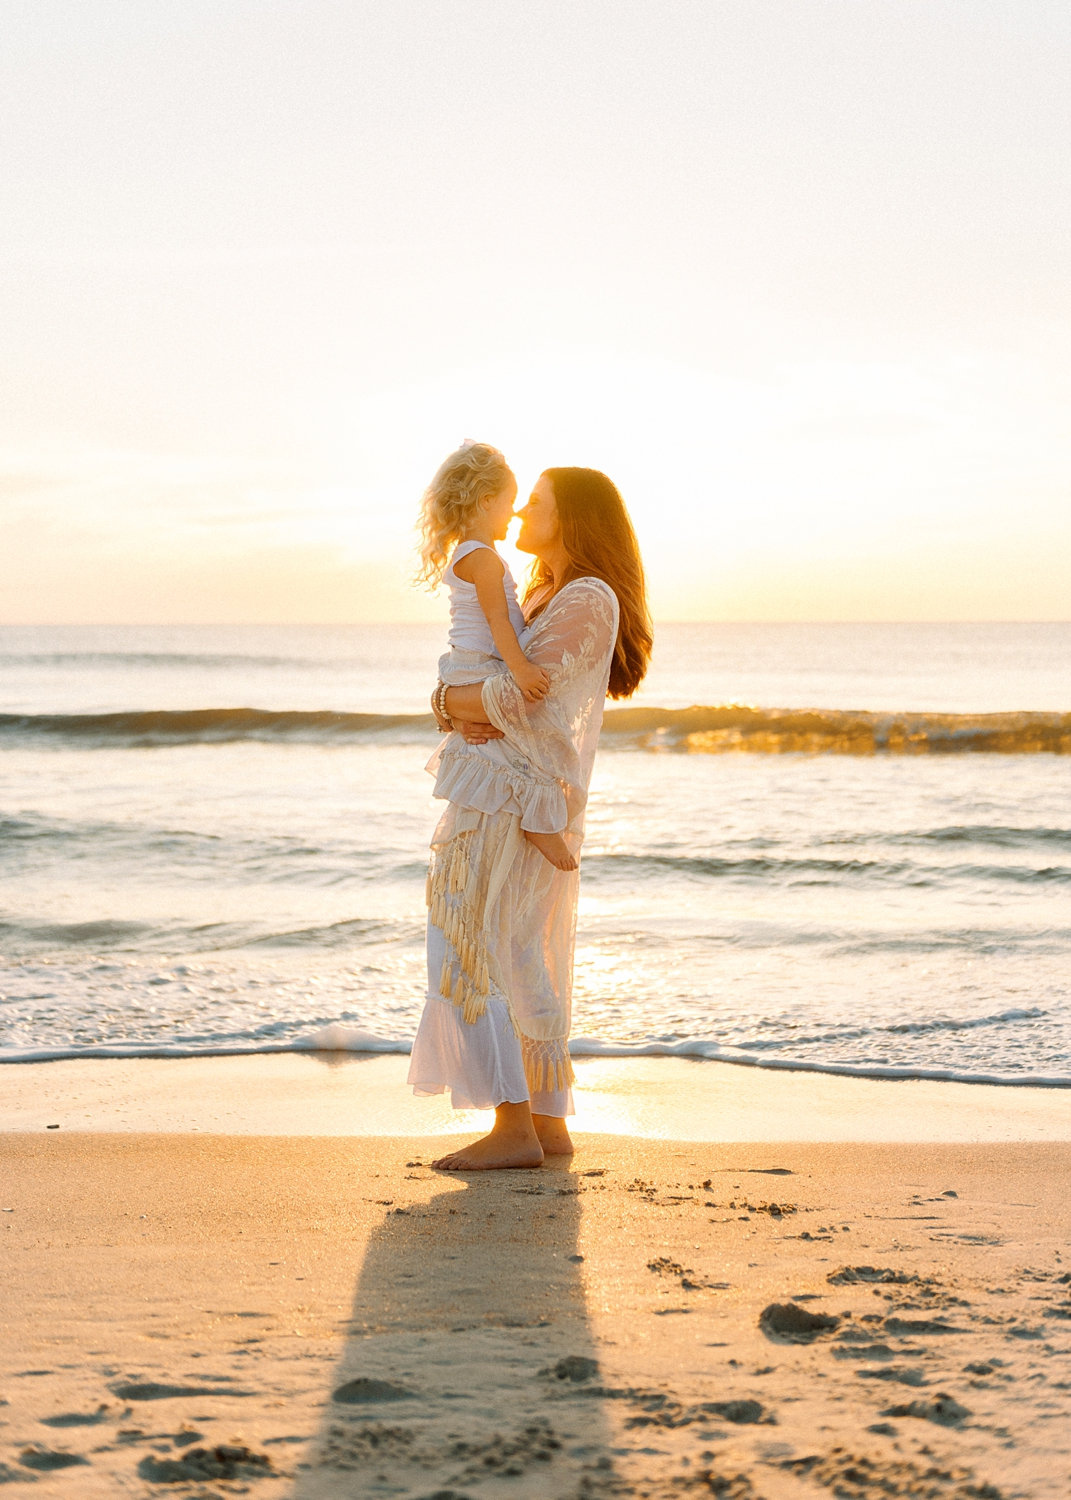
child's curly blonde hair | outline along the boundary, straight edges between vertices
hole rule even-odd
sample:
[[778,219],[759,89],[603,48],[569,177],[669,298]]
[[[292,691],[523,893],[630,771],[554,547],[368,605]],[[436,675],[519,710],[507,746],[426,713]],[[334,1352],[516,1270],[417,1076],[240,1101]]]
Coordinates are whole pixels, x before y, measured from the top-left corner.
[[420,551],[421,565],[416,581],[434,590],[440,584],[452,548],[472,521],[481,499],[498,494],[514,477],[502,453],[491,445],[467,440],[442,463],[424,493],[418,525],[422,539]]

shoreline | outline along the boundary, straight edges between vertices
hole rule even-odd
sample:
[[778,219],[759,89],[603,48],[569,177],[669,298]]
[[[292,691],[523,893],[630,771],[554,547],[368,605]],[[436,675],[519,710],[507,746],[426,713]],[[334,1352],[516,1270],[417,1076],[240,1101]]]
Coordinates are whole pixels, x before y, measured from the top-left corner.
[[[942,1068],[920,1068],[896,1064],[820,1063],[791,1058],[742,1055],[706,1050],[708,1043],[614,1045],[580,1036],[570,1042],[571,1061],[631,1061],[641,1059],[670,1059],[756,1069],[766,1072],[804,1073],[881,1082],[932,1082],[1007,1088],[1071,1090],[1071,1076],[1003,1075],[992,1073],[968,1074]],[[332,1022],[313,1037],[290,1044],[242,1045],[214,1048],[103,1045],[68,1049],[9,1049],[0,1055],[0,1070],[6,1066],[61,1062],[172,1061],[283,1056],[314,1057],[410,1057],[412,1044],[382,1039]]]
[[[574,1131],[652,1140],[791,1142],[902,1142],[1071,1141],[1071,1103],[1062,1089],[909,1079],[880,1079],[667,1057],[575,1058],[577,1114],[569,1121]],[[90,1132],[367,1137],[466,1134],[486,1128],[488,1112],[451,1110],[447,1096],[415,1098],[404,1082],[409,1060],[404,1054],[309,1053],[246,1054],[191,1058],[65,1059],[0,1067],[0,1133],[47,1130]]]

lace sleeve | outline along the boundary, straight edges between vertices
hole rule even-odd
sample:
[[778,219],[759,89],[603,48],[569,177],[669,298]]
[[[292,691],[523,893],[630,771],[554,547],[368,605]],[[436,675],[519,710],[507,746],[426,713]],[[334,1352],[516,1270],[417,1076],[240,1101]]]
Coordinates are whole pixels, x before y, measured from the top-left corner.
[[604,581],[585,577],[564,586],[534,623],[525,639],[525,655],[548,672],[551,687],[545,700],[528,704],[509,674],[489,679],[483,686],[482,699],[488,720],[503,732],[513,753],[527,761],[535,774],[556,779],[565,795],[566,826],[573,826],[584,809],[618,627],[617,597]]

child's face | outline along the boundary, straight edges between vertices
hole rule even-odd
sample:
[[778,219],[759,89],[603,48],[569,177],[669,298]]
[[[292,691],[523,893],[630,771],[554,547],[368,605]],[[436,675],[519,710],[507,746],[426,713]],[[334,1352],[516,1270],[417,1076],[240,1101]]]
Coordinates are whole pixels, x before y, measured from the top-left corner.
[[513,517],[513,509],[517,494],[516,480],[511,478],[504,487],[487,502],[487,515],[495,540],[503,540],[506,536],[509,525]]

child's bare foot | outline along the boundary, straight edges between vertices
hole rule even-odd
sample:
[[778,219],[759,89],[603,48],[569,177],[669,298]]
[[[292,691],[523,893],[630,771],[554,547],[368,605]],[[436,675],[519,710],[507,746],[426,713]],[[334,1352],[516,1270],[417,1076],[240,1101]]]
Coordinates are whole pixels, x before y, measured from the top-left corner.
[[563,836],[557,833],[549,834],[526,832],[524,837],[535,846],[552,865],[562,871],[575,871],[578,867],[578,862],[570,850]]

